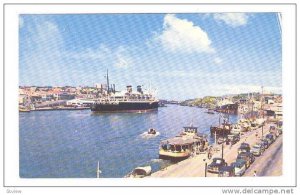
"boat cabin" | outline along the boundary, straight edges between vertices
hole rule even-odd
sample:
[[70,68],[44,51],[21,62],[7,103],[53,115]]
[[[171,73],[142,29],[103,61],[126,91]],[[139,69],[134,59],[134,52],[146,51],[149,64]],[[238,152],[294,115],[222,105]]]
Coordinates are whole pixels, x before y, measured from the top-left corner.
[[147,166],[143,167],[138,167],[133,170],[129,175],[125,176],[126,177],[141,178],[146,177],[144,176],[148,176],[150,175],[152,170],[151,171],[151,166]]
[[201,147],[202,142],[203,144],[203,139],[187,136],[179,137],[176,137],[162,141],[161,144],[159,153],[159,157],[163,159],[180,160],[187,158],[194,152]]
[[183,134],[190,135],[196,135],[198,130],[198,127],[194,127],[191,126],[187,127],[183,127]]

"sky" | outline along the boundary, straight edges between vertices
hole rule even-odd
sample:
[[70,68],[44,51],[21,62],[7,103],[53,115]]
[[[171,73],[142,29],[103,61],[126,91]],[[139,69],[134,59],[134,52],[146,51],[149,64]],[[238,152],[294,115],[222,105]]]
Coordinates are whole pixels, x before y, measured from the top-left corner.
[[110,83],[115,83],[117,90],[124,90],[126,85],[141,85],[146,88],[156,89],[158,98],[165,99],[181,100],[206,96],[210,95],[214,96],[261,91],[261,85],[265,90],[281,94],[282,80],[282,55],[281,34],[276,13],[195,13],[191,14],[58,14],[52,15],[28,14],[19,16],[19,86],[93,86],[97,83],[106,83],[105,75],[107,70],[109,71]]

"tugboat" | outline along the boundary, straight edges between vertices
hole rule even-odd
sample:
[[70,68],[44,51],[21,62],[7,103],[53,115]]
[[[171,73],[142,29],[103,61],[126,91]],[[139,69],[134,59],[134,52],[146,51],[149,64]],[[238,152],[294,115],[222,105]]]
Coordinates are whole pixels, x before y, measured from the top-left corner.
[[217,136],[221,135],[224,136],[230,134],[231,131],[233,127],[229,122],[229,115],[227,115],[225,119],[224,118],[222,125],[220,122],[221,119],[219,117],[219,125],[217,126],[212,126],[210,127],[210,131],[211,135],[219,135]]
[[209,109],[205,112],[208,114],[215,114],[214,109]]
[[137,86],[137,91],[133,92],[131,84],[127,86],[127,90],[122,92],[116,92],[114,85],[112,86],[114,87],[109,87],[109,83],[108,70],[106,75],[107,81],[107,94],[103,97],[100,98],[95,101],[91,107],[91,111],[98,112],[136,112],[141,113],[150,111],[157,110],[159,105],[159,100],[157,100],[151,92],[145,92],[143,91],[141,85]]
[[213,134],[220,135],[226,135],[230,134],[230,133],[232,129],[232,125],[228,123],[224,123],[219,126],[211,126],[210,129],[211,135],[215,135]]

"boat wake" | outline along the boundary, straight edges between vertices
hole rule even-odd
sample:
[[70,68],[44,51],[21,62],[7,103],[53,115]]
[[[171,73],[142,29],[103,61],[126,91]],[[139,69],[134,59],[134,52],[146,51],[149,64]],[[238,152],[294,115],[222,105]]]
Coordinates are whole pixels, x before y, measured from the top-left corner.
[[147,132],[143,132],[145,133],[140,134],[140,138],[141,137],[145,139],[148,139],[156,137],[160,135],[160,134],[161,133],[157,132],[154,134],[150,134]]
[[163,161],[163,159],[151,159],[151,163],[159,163]]

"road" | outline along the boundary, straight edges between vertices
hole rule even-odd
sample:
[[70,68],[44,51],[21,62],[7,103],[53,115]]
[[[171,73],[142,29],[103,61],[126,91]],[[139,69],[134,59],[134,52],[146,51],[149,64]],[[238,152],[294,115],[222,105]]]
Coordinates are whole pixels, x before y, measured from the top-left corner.
[[[258,157],[254,163],[249,167],[244,176],[253,176],[254,170],[258,171],[257,172],[257,176],[274,176],[281,175],[282,171],[282,134],[264,153],[261,157]],[[201,154],[170,166],[166,168],[155,173],[151,174],[151,177],[205,177],[205,163],[210,164],[212,160],[207,160],[207,154]],[[231,147],[228,145],[224,145],[224,158],[227,163],[230,164],[235,161],[237,156],[237,152],[239,147],[242,142],[247,142],[252,146],[260,139],[261,135],[261,128],[246,133],[242,136],[240,141]],[[214,153],[212,157],[221,157],[221,147],[219,144],[218,148],[219,150]],[[269,128],[270,124],[266,124],[264,127],[264,135],[266,135]],[[207,177],[216,177],[219,175],[211,173],[207,173]],[[258,136],[255,135],[258,134]]]
[[257,157],[255,161],[247,170],[244,176],[253,176],[255,170],[257,172],[257,176],[278,176],[282,175],[282,135],[276,139],[276,141],[259,157]]

